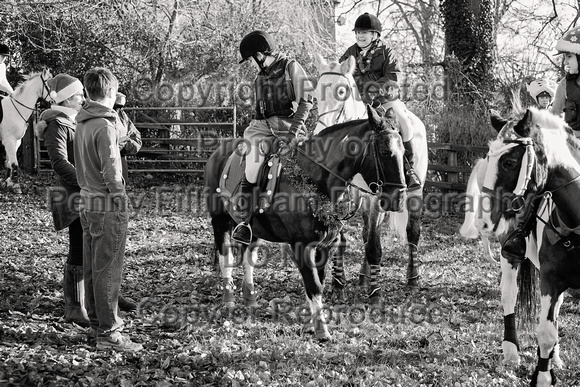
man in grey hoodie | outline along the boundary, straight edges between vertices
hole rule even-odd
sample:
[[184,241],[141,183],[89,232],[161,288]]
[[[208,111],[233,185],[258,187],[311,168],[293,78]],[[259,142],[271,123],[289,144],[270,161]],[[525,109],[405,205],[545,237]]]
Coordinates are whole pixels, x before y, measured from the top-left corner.
[[136,351],[143,349],[142,345],[134,342],[119,332],[123,326],[123,321],[118,314],[118,300],[124,262],[124,257],[128,223],[128,200],[125,190],[119,146],[119,138],[116,124],[118,117],[113,108],[118,88],[118,80],[107,68],[93,68],[84,75],[85,89],[90,99],[77,115],[77,124],[74,147],[77,175],[82,202],[80,216],[83,232],[83,274],[85,286],[86,307],[91,327],[89,334],[89,339],[96,337],[97,348]]

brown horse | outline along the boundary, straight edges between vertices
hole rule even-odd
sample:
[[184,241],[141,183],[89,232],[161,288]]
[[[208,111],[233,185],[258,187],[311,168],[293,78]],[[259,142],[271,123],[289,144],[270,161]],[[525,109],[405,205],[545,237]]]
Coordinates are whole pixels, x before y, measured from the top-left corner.
[[[271,204],[254,215],[252,226],[254,243],[261,239],[273,242],[288,243],[292,248],[294,260],[302,276],[311,313],[311,322],[317,338],[323,340],[330,338],[323,314],[322,295],[328,249],[335,241],[341,230],[340,221],[328,221],[327,208],[316,208],[312,201],[313,193],[297,187],[294,180],[298,170],[302,171],[317,191],[315,198],[326,197],[331,205],[335,204],[351,178],[359,172],[368,185],[375,188],[374,194],[380,196],[390,212],[399,210],[406,190],[403,167],[403,148],[401,138],[397,131],[392,130],[373,108],[368,107],[368,120],[352,121],[329,127],[295,148],[296,165],[291,168],[283,167],[277,185],[277,192],[271,192],[273,198]],[[231,140],[211,155],[206,165],[204,180],[207,193],[207,204],[210,215],[224,283],[224,301],[231,302],[233,257],[231,233],[236,223],[224,205],[224,200],[232,200],[224,197],[220,184],[228,159],[234,151],[234,144]],[[244,273],[243,293],[246,300],[255,303],[252,262],[256,262],[257,242],[247,247],[238,245],[242,250]]]
[[[407,284],[412,287],[418,287],[420,283],[420,260],[418,254],[421,226],[421,218],[423,198],[423,188],[408,192],[402,211],[394,212],[385,211],[382,204],[376,195],[367,195],[368,188],[363,180],[357,175],[353,180],[353,187],[361,187],[363,190],[352,188],[351,197],[359,197],[363,223],[363,238],[366,259],[362,261],[359,279],[359,285],[367,285],[370,303],[378,303],[382,301],[381,288],[379,283],[380,261],[382,257],[381,226],[385,219],[397,236],[408,243]],[[319,74],[319,79],[315,92],[318,103],[318,122],[313,134],[318,133],[328,126],[342,122],[366,117],[366,110],[358,91],[353,75],[356,64],[353,56],[341,63],[325,61],[321,56],[316,56],[315,61]],[[409,111],[410,119],[413,125],[413,144],[415,151],[415,161],[416,170],[421,180],[425,181],[428,165],[428,154],[425,125],[417,116]],[[333,257],[332,288],[333,299],[343,300],[346,281],[343,265],[343,257],[347,242],[342,234],[341,239],[336,252]],[[395,119],[390,119],[390,123],[394,129],[398,124]]]
[[[539,345],[537,366],[532,378],[532,386],[549,386],[555,383],[552,366],[561,367],[562,363],[559,354],[557,319],[563,298],[562,293],[569,288],[580,288],[580,257],[578,253],[580,246],[580,209],[577,198],[580,193],[580,142],[562,119],[547,112],[531,108],[514,119],[507,120],[492,114],[492,124],[498,132],[498,138],[491,143],[483,186],[482,200],[489,211],[482,212],[475,224],[483,235],[494,233],[501,236],[514,229],[519,211],[526,211],[529,205],[542,199],[536,210],[537,226],[528,240],[526,256],[539,267],[541,306],[537,336]],[[517,274],[519,262],[505,260]]]

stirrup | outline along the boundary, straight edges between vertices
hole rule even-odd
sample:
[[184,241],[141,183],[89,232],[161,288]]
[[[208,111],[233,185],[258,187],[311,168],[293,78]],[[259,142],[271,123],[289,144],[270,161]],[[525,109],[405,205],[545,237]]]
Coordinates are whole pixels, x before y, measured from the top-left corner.
[[[233,229],[231,239],[237,242],[242,244],[249,245],[251,242],[253,238],[253,232],[251,227],[248,223],[242,222],[241,222]],[[238,233],[243,233],[245,227],[249,231],[247,231],[249,234],[249,238],[247,240],[243,240],[236,237],[237,232]]]

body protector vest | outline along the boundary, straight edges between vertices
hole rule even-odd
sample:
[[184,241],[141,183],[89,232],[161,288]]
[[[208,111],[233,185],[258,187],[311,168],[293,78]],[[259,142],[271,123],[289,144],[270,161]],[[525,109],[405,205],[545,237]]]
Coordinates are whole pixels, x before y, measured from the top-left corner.
[[580,131],[580,87],[576,82],[576,77],[573,77],[573,79],[566,79],[566,101],[564,111],[564,116],[566,123],[571,126],[574,131]]
[[292,116],[294,112],[292,102],[296,99],[292,82],[288,74],[287,67],[292,61],[285,58],[279,60],[270,67],[268,73],[264,71],[260,72],[256,78],[255,82],[256,100],[256,119],[265,119],[273,116],[286,117]]

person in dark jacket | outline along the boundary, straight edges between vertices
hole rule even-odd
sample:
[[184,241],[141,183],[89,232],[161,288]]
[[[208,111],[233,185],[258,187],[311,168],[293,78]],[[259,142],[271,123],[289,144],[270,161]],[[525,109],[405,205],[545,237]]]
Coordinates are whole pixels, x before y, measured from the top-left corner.
[[356,59],[356,68],[353,75],[357,84],[359,92],[364,103],[370,104],[375,96],[384,94],[384,86],[387,81],[398,81],[399,68],[392,50],[385,45],[380,38],[382,27],[380,22],[376,16],[365,12],[356,19],[354,29],[356,39],[356,43],[349,47],[344,54],[340,57],[339,62],[343,62],[352,56]]
[[77,181],[73,150],[73,145],[76,123],[75,118],[84,101],[83,86],[78,79],[66,74],[59,74],[48,81],[51,92],[51,97],[56,103],[41,114],[41,131],[40,136],[44,141],[52,167],[60,182],[60,186],[51,188],[49,198],[49,206],[52,212],[54,225],[56,231],[68,228],[69,240],[69,250],[64,272],[63,290],[65,301],[65,320],[85,326],[89,324],[84,299],[82,229],[80,221],[78,204],[80,188]]
[[130,155],[134,155],[138,153],[142,145],[141,134],[127,115],[123,109],[126,103],[126,98],[125,94],[118,92],[116,98],[113,108],[117,113],[119,117],[119,140],[120,152],[122,161],[123,176],[126,182],[128,178],[128,165],[126,156]]

